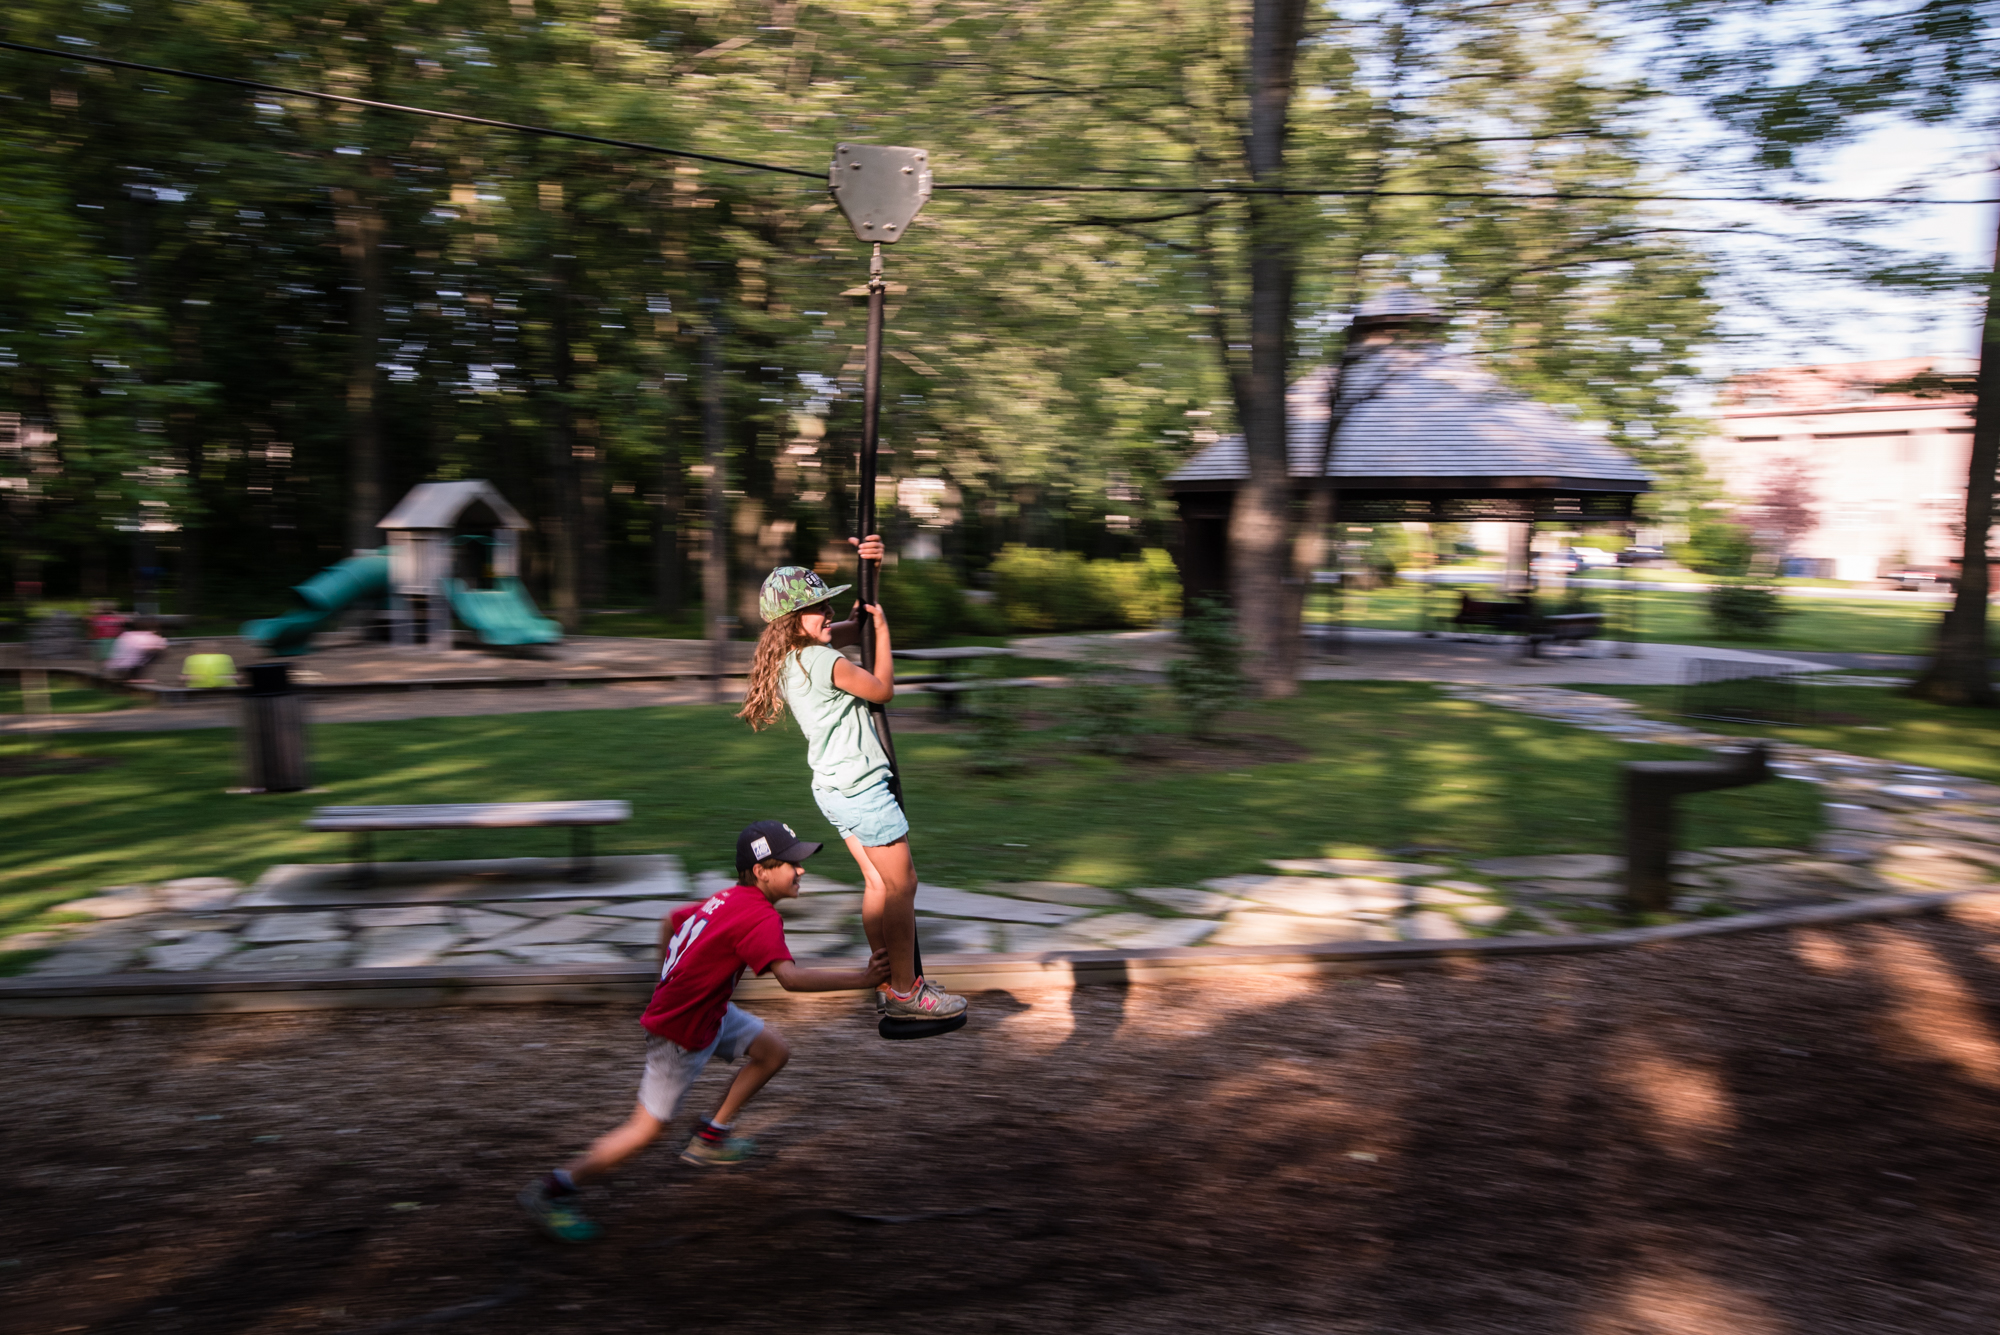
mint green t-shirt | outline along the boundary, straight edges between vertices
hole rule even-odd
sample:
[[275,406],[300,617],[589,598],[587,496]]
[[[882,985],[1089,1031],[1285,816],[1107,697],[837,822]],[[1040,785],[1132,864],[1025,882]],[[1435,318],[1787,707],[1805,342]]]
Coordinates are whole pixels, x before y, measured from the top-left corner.
[[834,666],[843,656],[827,645],[812,645],[787,657],[780,682],[786,703],[808,738],[808,757],[815,787],[850,796],[885,778],[891,768],[876,733],[865,701],[833,685]]

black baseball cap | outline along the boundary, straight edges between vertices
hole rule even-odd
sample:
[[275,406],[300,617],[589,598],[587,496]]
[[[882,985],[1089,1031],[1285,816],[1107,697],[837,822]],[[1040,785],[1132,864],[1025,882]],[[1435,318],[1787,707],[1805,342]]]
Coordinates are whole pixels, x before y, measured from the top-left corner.
[[745,828],[738,836],[736,847],[736,865],[739,873],[772,856],[788,862],[801,863],[821,850],[822,843],[801,840],[788,824],[776,820],[761,820]]

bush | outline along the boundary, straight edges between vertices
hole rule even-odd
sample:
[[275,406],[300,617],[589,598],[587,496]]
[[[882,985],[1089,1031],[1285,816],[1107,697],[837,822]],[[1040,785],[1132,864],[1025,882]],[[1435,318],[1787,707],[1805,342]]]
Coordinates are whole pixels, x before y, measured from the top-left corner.
[[1166,551],[1149,550],[1136,560],[1085,561],[1080,555],[1009,545],[992,566],[1000,613],[1011,631],[1035,633],[1075,630],[1151,627],[1173,616],[1180,600],[1178,573]]
[[1216,720],[1243,698],[1245,684],[1241,668],[1241,641],[1236,631],[1231,609],[1207,599],[1200,600],[1183,628],[1181,637],[1186,653],[1168,664],[1168,681],[1180,707],[1188,714],[1191,734],[1201,738],[1213,737]]
[[[975,743],[967,764],[974,773],[995,776],[1011,774],[1019,770],[1025,762],[1021,753],[1022,727],[1019,715],[1023,691],[1015,689],[990,689],[969,694],[966,707],[973,727]],[[978,661],[973,676],[990,680],[1010,675],[1014,667],[1008,659],[990,659]]]
[[882,571],[882,602],[898,648],[928,647],[954,635],[966,633],[972,619],[967,599],[948,563],[934,560],[902,560]]
[[1755,552],[1752,534],[1742,525],[1723,519],[1700,518],[1691,526],[1689,542],[1675,546],[1672,554],[1677,561],[1696,572],[1723,577],[1740,577],[1747,573]]
[[1712,587],[1707,597],[1708,616],[1715,631],[1724,634],[1748,634],[1774,631],[1793,609],[1784,606],[1777,590],[1761,585],[1726,583]]
[[1131,681],[1131,670],[1107,658],[1091,658],[1065,691],[1077,736],[1091,751],[1107,755],[1128,755],[1134,750],[1147,694],[1145,688]]

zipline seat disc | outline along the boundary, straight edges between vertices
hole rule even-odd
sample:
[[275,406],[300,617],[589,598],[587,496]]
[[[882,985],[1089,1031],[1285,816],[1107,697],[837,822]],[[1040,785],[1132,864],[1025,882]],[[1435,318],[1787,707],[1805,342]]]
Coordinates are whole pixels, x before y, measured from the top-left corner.
[[913,148],[838,143],[829,171],[829,189],[857,238],[865,242],[891,244],[903,236],[931,194],[932,180],[927,151]]
[[878,1020],[878,1033],[884,1040],[909,1040],[941,1036],[965,1027],[969,1012],[962,1011],[957,1015],[941,1019],[918,1019],[906,1020],[883,1017]]

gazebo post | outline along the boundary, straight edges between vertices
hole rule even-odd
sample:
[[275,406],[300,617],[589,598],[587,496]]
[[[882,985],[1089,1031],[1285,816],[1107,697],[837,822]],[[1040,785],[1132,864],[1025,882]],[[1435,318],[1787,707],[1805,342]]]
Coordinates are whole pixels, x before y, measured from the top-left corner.
[[[1620,653],[1620,657],[1635,658],[1639,656],[1639,640],[1641,624],[1640,601],[1640,585],[1631,578],[1633,573],[1629,563],[1622,566],[1621,585],[1625,596],[1626,610],[1626,636],[1624,640],[1625,647]],[[1636,524],[1627,523],[1626,531],[1628,546],[1636,535]]]

